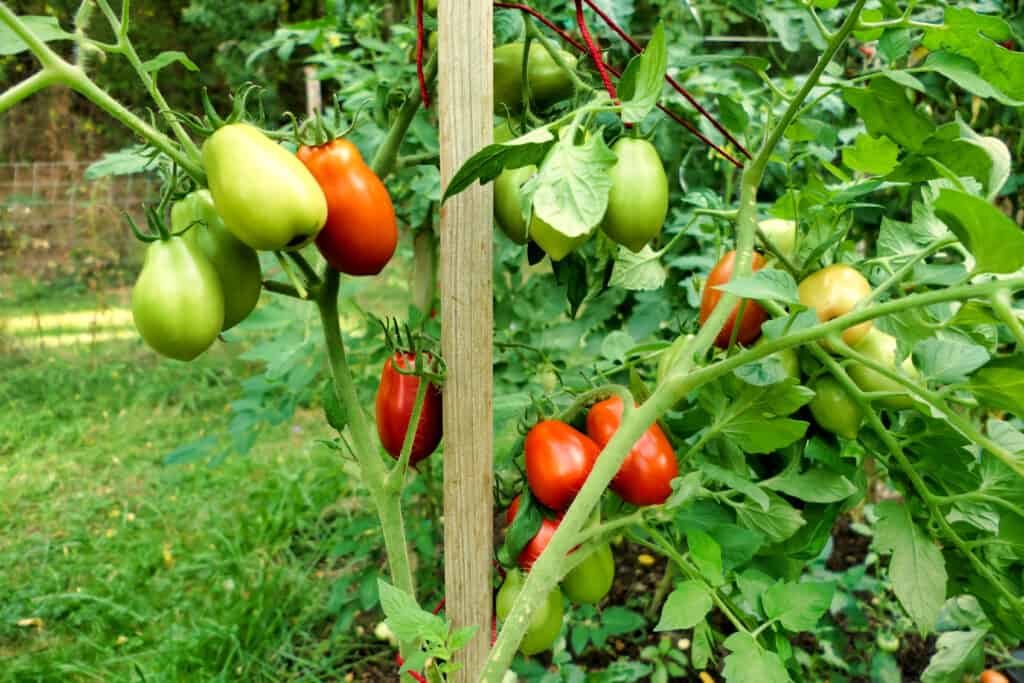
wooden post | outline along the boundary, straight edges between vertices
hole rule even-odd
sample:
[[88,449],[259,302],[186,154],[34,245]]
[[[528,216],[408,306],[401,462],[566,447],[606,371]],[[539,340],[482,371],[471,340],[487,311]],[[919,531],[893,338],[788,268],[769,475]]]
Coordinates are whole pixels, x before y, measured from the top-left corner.
[[[477,634],[457,659],[463,666],[453,680],[457,683],[477,681],[490,646],[492,603],[491,581],[493,497],[492,339],[493,329],[492,268],[493,189],[476,185],[444,204],[441,215],[441,270],[442,350],[449,369],[444,390],[444,488],[446,612],[456,627],[478,625]],[[443,188],[466,159],[493,140],[492,0],[440,0],[438,12],[439,68],[440,167]]]

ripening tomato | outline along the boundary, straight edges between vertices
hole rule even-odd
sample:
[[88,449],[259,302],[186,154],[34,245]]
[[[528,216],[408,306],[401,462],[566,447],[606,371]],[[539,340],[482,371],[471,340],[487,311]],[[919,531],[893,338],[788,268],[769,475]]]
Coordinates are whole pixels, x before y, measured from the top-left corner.
[[297,158],[252,125],[238,123],[224,126],[212,134],[203,145],[202,154],[204,168],[217,211],[227,227],[239,240],[256,250],[297,250],[310,243],[322,229],[327,219],[327,201],[315,178]]
[[[529,571],[545,549],[559,526],[561,514],[558,519],[552,519],[544,518],[541,527],[535,535],[520,552],[517,558],[518,565],[525,571]],[[516,495],[506,512],[506,524],[511,525],[518,513],[520,497]]]
[[224,299],[217,271],[196,246],[180,237],[172,237],[149,244],[141,272],[132,292],[132,312],[135,325],[146,344],[161,354],[181,361],[190,361],[209,348],[221,332],[224,320]]
[[328,211],[326,224],[316,239],[317,248],[332,267],[342,273],[359,276],[377,274],[387,265],[395,251],[398,239],[397,221],[391,198],[385,185],[365,162],[355,145],[345,139],[338,139],[316,147],[300,146],[297,156],[317,180],[327,200]]
[[[611,488],[624,500],[638,506],[659,504],[667,500],[672,491],[671,482],[678,474],[678,465],[673,448],[658,424],[654,422],[633,446],[611,483]],[[593,405],[587,415],[587,433],[600,447],[605,447],[619,427],[623,410],[623,401],[616,396]]]
[[[561,631],[563,616],[563,596],[557,585],[547,596],[542,603],[535,607],[525,634],[519,648],[520,653],[528,656],[550,649]],[[506,576],[505,580],[496,597],[496,615],[499,620],[505,620],[511,611],[516,599],[524,587],[525,577],[521,571],[513,569]]]
[[[736,318],[742,304],[743,311],[739,329],[736,336],[736,343],[748,346],[761,336],[761,327],[768,317],[767,312],[756,302],[749,300],[741,300],[733,309],[715,340],[715,345],[722,349],[727,348],[732,337]],[[707,321],[723,295],[716,287],[728,283],[732,278],[736,252],[731,251],[725,254],[709,275],[702,295],[699,320],[702,325]],[[761,254],[754,252],[752,256],[752,272],[756,272],[765,266],[765,260]]]
[[525,439],[525,457],[527,477],[531,491],[540,502],[553,510],[560,511],[567,509],[589,475],[601,449],[592,440],[569,425],[559,421],[547,420],[539,423],[530,430]]
[[526,244],[528,240],[527,225],[523,215],[520,199],[522,185],[528,181],[537,171],[537,166],[529,165],[520,168],[503,170],[494,183],[494,215],[496,224],[509,239],[518,244]]
[[261,269],[258,255],[253,249],[236,238],[226,227],[215,209],[210,191],[204,189],[192,193],[174,204],[171,211],[173,230],[177,232],[189,228],[183,235],[184,240],[193,243],[214,267],[218,274],[224,298],[224,317],[223,330],[228,330],[246,318],[256,306],[262,289]]
[[764,220],[759,222],[759,226],[761,231],[784,256],[791,258],[794,256],[796,247],[796,223],[790,220],[773,218]]
[[[384,365],[376,398],[376,419],[378,434],[386,451],[395,459],[399,458],[413,412],[416,396],[421,379],[417,376],[402,374],[395,369],[395,365],[404,370],[413,370],[417,359],[413,353],[399,352],[388,358]],[[426,392],[414,438],[409,463],[414,464],[432,454],[439,444],[442,434],[442,394],[435,385],[430,384]]]
[[860,407],[834,378],[826,376],[818,379],[809,387],[816,393],[808,406],[817,424],[824,429],[847,439],[853,439],[857,438],[863,417],[863,413]]
[[597,604],[608,594],[612,587],[615,575],[615,563],[610,546],[604,542],[585,559],[565,576],[561,583],[562,590],[573,604]]
[[980,683],[1010,683],[1008,679],[1004,675],[997,671],[990,669],[983,671],[980,677]]
[[645,246],[659,235],[668,213],[669,184],[663,164],[654,146],[645,139],[621,138],[611,147],[618,159],[609,172],[612,183],[608,198],[608,207],[600,227],[609,238],[635,252],[640,252]]
[[[849,313],[872,292],[870,284],[855,268],[845,264],[834,264],[816,272],[805,279],[799,284],[798,293],[801,304],[815,310],[820,321],[826,322]],[[853,346],[866,336],[874,324],[870,320],[845,329],[841,336],[846,344]]]

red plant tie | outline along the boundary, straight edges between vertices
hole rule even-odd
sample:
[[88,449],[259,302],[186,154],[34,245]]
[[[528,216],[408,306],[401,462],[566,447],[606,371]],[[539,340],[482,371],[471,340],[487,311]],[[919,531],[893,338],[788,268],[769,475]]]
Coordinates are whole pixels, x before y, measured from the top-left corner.
[[417,42],[416,47],[417,57],[416,61],[417,65],[417,75],[420,88],[421,98],[425,108],[430,108],[431,103],[424,72],[424,39],[425,35],[424,14],[424,0],[417,0],[416,6],[417,24]]
[[[696,109],[708,121],[749,159],[753,158],[749,151],[683,87],[670,75],[666,73],[665,80]],[[586,0],[587,5],[598,14],[600,18],[632,48],[634,52],[639,53],[643,51],[641,46],[592,0]]]
[[[522,3],[500,2],[494,2],[493,6],[498,8],[519,10],[532,16],[554,32],[565,42],[581,52],[590,54],[586,47],[556,25],[536,9]],[[664,113],[737,168],[742,169],[743,164],[704,135],[691,123],[660,103],[656,106]],[[621,73],[613,67],[601,62],[616,78],[620,77]]]
[[620,104],[615,87],[610,78],[597,46],[594,41],[587,26],[583,10],[582,0],[575,0],[576,10],[576,19],[582,36],[588,48],[591,57],[597,67],[605,87],[614,104]]

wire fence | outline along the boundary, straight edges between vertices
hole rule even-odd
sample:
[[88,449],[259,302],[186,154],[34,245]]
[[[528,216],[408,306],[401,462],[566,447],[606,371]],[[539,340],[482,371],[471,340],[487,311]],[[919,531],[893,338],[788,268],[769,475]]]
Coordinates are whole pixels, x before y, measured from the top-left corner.
[[110,176],[94,180],[86,180],[85,173],[91,162],[70,161],[66,162],[28,162],[0,163],[0,222],[14,228],[26,228],[51,225],[68,219],[84,208],[95,209],[107,207],[116,212],[126,210],[134,213],[143,202],[152,200],[157,195],[157,181],[152,175]]

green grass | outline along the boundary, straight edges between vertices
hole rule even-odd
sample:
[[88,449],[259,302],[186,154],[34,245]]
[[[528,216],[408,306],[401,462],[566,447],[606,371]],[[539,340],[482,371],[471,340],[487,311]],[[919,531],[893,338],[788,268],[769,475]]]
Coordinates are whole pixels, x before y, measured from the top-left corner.
[[[376,602],[366,596],[361,576],[377,576],[374,531],[358,497],[337,503],[349,480],[337,454],[315,442],[328,437],[317,410],[265,431],[248,457],[231,457],[218,467],[162,465],[165,453],[202,435],[222,431],[230,417],[225,407],[239,395],[239,377],[252,371],[220,349],[191,364],[161,361],[134,342],[66,350],[0,355],[0,681],[68,681],[323,680],[392,660],[393,653],[368,637],[356,635],[352,617]],[[360,543],[352,543],[354,530],[365,526]],[[355,558],[341,555],[362,543]]]

